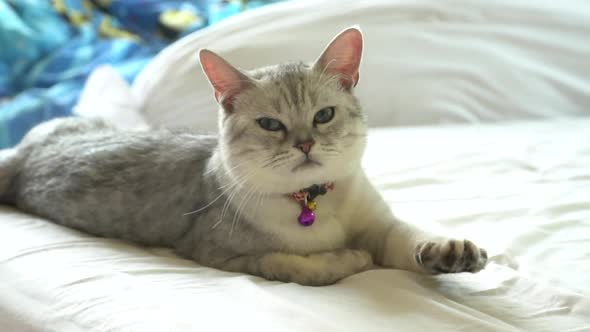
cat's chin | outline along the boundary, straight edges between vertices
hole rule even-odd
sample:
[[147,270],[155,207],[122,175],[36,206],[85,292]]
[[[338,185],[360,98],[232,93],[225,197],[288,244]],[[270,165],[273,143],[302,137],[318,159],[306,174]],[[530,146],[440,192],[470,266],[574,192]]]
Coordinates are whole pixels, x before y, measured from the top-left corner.
[[305,160],[301,162],[291,169],[291,173],[296,173],[303,172],[315,169],[322,167],[322,163],[318,161],[311,159],[305,159]]
[[[245,186],[256,186],[259,192],[270,194],[289,194],[311,186],[315,184],[320,184],[340,181],[348,175],[344,174],[336,174],[326,172],[325,168],[320,166],[306,166],[301,168],[298,171],[281,174],[268,175],[263,179],[258,179],[258,183],[253,183]],[[262,180],[265,184],[263,185],[259,184]]]

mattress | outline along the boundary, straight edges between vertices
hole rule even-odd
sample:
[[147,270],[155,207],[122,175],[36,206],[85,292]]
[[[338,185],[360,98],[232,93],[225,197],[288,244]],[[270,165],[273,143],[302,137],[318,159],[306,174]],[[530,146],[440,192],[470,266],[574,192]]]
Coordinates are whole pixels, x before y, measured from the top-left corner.
[[253,276],[217,271],[177,257],[167,249],[141,247],[115,240],[92,237],[17,211],[9,207],[0,207],[0,331],[227,331],[231,330],[290,331],[590,331],[590,133],[590,117],[471,125],[432,126],[376,129],[371,131],[364,163],[369,176],[399,217],[429,230],[474,240],[490,252],[490,264],[481,273],[438,276],[426,276],[399,270],[377,269],[354,275],[328,287],[306,287],[288,283],[272,282]]

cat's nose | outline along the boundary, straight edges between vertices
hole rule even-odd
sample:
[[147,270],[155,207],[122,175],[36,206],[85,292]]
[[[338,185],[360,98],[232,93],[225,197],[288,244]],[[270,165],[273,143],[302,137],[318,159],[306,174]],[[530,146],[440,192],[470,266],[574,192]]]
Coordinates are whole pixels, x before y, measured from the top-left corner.
[[315,143],[315,142],[313,139],[302,142],[296,143],[294,147],[295,147],[301,150],[303,153],[308,154]]

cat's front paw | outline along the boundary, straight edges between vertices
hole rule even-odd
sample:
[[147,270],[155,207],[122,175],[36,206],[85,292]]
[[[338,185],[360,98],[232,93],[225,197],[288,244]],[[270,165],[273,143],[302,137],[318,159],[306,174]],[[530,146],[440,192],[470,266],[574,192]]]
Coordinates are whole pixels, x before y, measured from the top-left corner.
[[277,280],[285,282],[294,282],[302,285],[313,286],[320,286],[329,285],[354,274],[370,269],[373,265],[371,256],[368,252],[364,251],[348,249],[342,249],[333,251],[310,254],[305,256],[294,255],[290,255],[282,253],[272,253],[264,256],[258,263],[260,270],[255,273],[271,280]]
[[420,267],[428,273],[435,274],[444,273],[477,272],[483,269],[487,262],[487,253],[484,249],[478,248],[473,242],[466,240],[448,240],[441,242],[425,242],[417,246],[415,257],[416,261]]

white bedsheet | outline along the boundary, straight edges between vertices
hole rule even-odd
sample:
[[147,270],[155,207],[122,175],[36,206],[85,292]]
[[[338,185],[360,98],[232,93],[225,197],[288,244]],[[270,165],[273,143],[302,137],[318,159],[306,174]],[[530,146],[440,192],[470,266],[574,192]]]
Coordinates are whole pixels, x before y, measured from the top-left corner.
[[285,331],[590,331],[590,118],[470,126],[432,127],[375,130],[371,133],[365,163],[370,176],[400,217],[430,229],[438,229],[451,235],[473,239],[490,251],[491,263],[482,273],[431,277],[397,270],[373,270],[350,277],[333,286],[316,288],[267,281],[256,277],[213,270],[175,257],[168,250],[143,248],[113,240],[94,238],[18,212],[7,207],[0,207],[0,331],[228,331],[232,330]]

